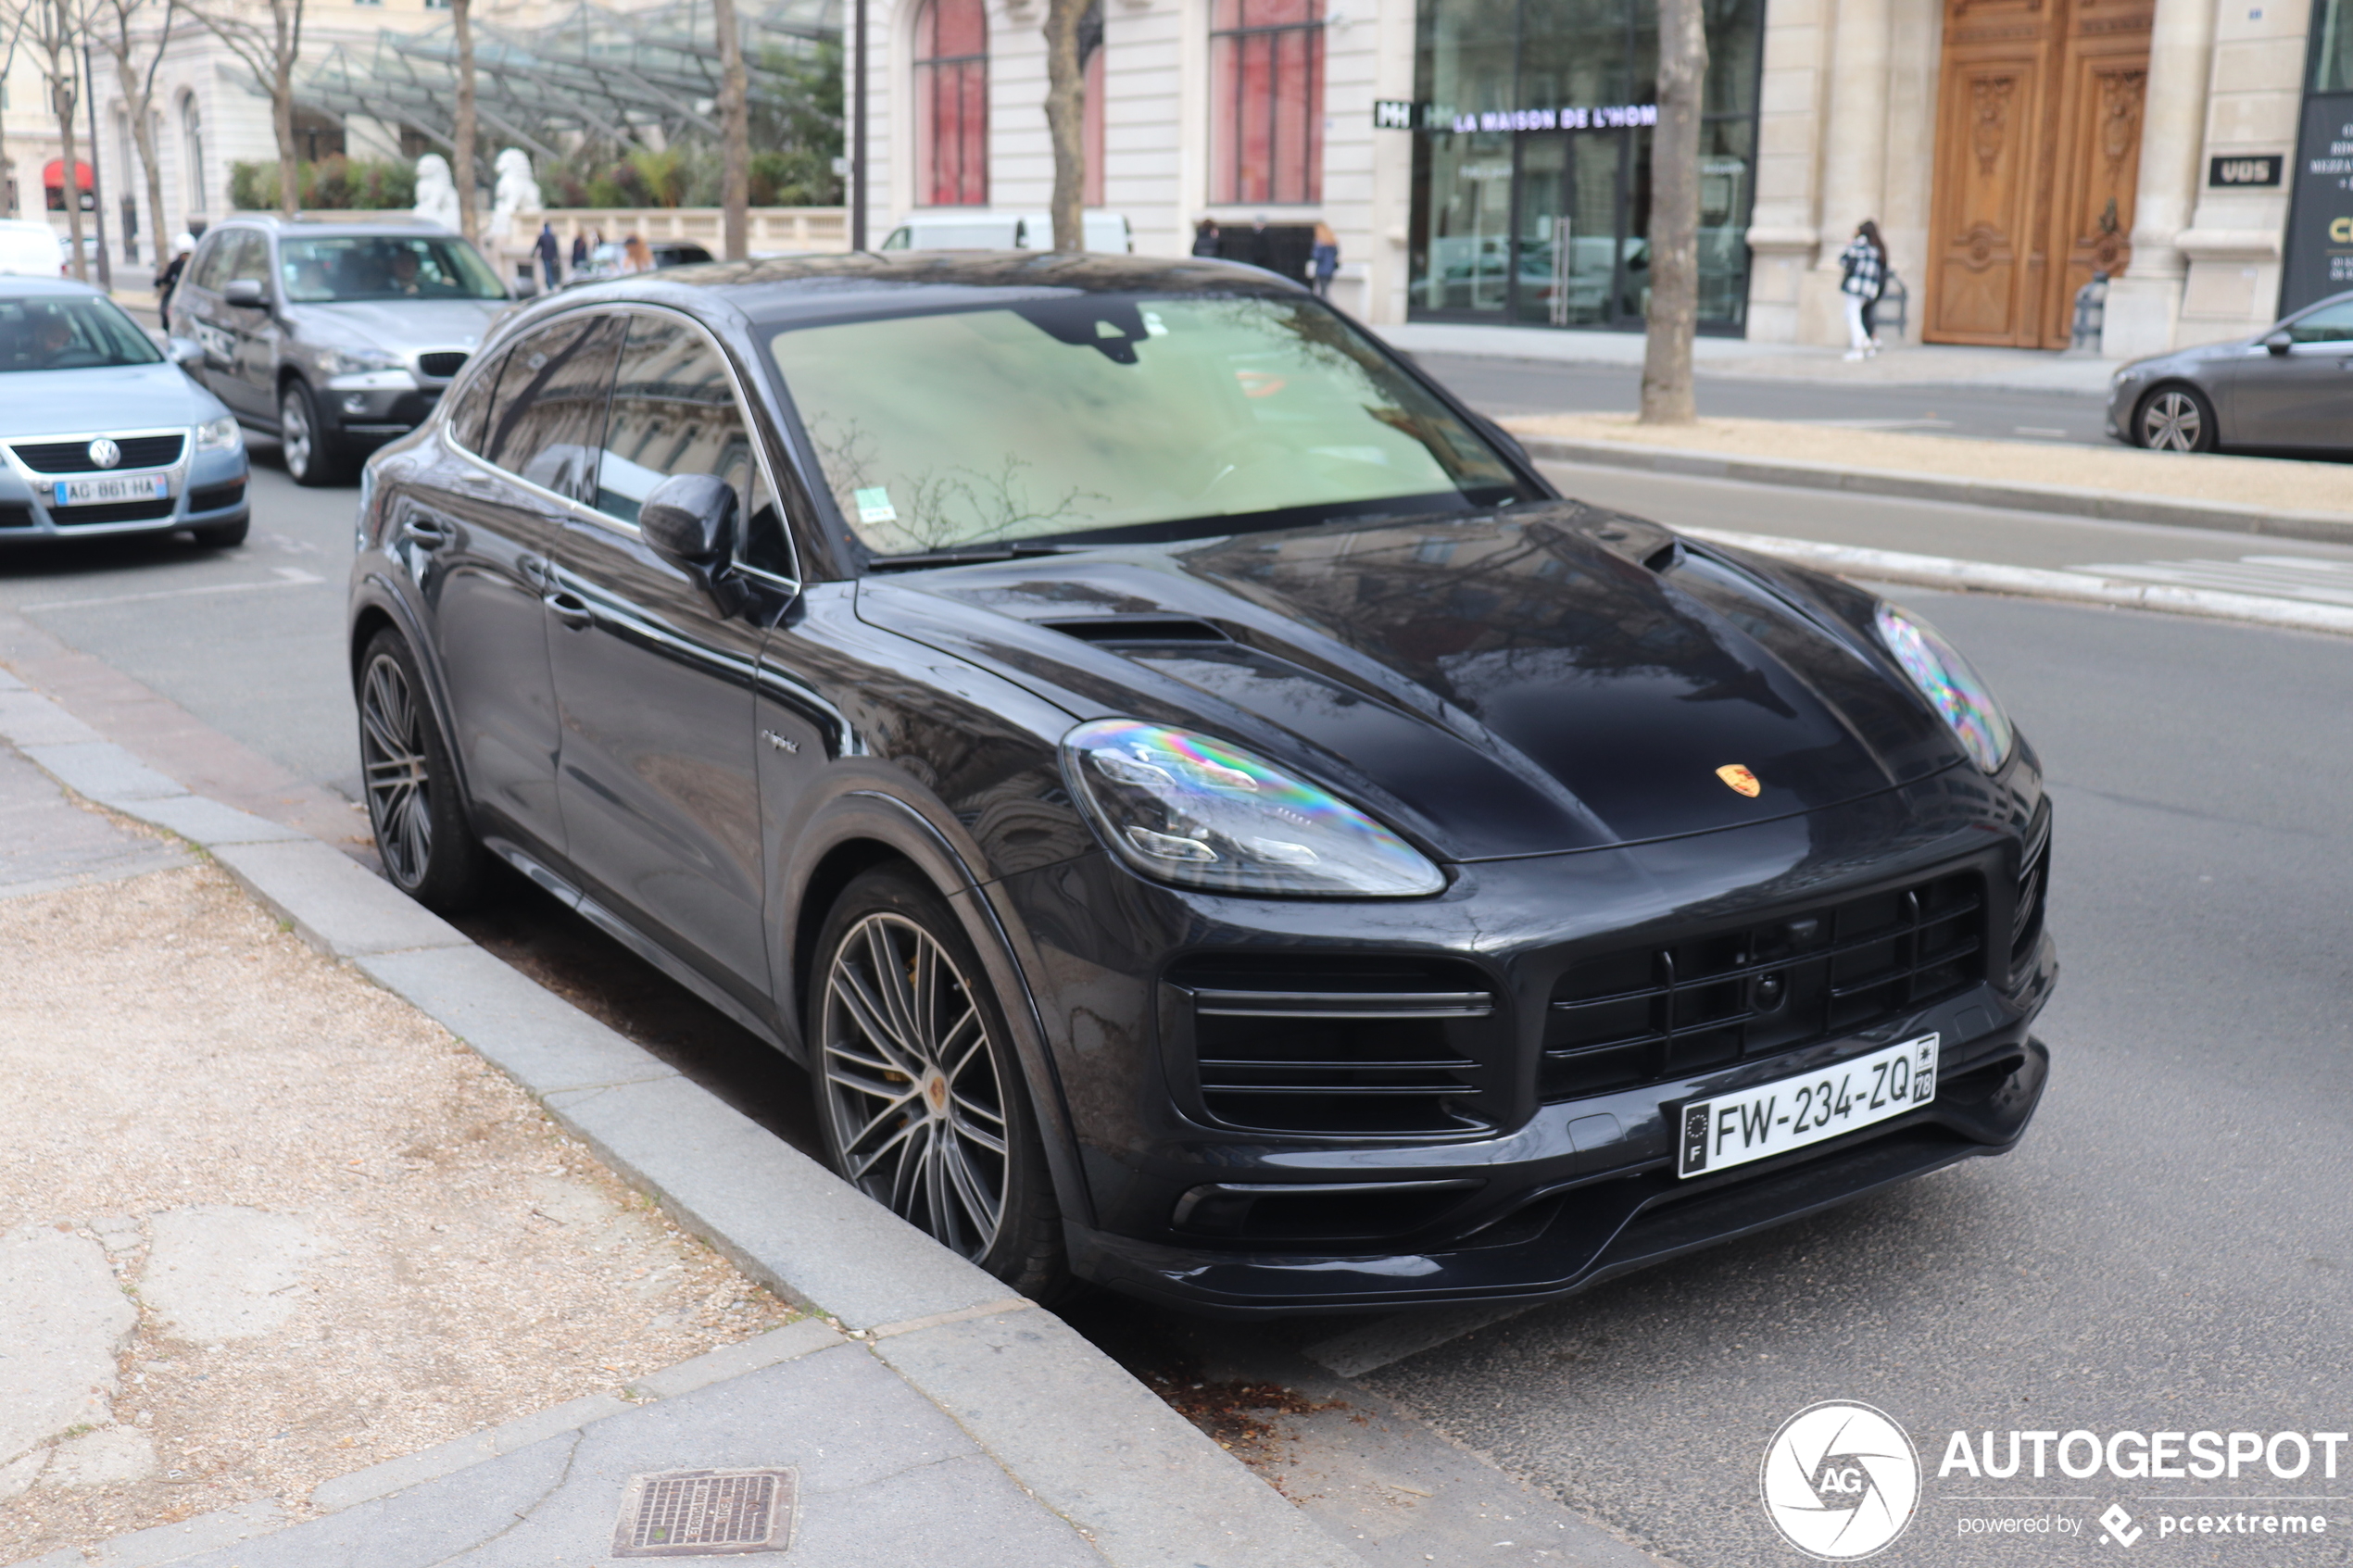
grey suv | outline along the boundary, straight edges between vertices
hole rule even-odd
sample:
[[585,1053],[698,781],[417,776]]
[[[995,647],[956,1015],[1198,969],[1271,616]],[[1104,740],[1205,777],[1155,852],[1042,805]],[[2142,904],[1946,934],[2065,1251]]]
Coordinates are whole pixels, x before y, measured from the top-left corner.
[[202,345],[195,373],[245,425],[280,436],[288,472],[299,484],[339,483],[359,455],[421,424],[510,297],[495,271],[469,242],[434,224],[381,217],[352,222],[242,214],[209,230],[172,297],[170,332]]

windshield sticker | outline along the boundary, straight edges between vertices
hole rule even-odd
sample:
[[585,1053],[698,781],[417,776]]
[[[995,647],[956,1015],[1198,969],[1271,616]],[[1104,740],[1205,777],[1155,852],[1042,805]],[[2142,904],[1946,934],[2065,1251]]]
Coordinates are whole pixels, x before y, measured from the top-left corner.
[[852,494],[861,524],[888,523],[898,521],[898,514],[890,499],[887,486],[856,489]]

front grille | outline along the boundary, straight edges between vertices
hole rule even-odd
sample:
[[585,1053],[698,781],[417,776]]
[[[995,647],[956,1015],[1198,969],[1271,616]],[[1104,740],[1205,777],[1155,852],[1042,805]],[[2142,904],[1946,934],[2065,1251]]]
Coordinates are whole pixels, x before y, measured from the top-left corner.
[[[103,472],[88,455],[89,440],[13,445],[17,458],[35,471],[56,474]],[[114,470],[130,470],[168,466],[179,460],[185,437],[181,433],[159,435],[117,437],[122,454]]]
[[243,480],[233,483],[192,489],[188,495],[188,510],[193,513],[220,509],[236,505],[244,498],[245,484]]
[[52,508],[50,515],[57,526],[64,527],[166,519],[173,514],[175,503],[170,496],[157,499]]
[[1167,977],[1190,1040],[1202,1105],[1209,1119],[1238,1129],[1314,1135],[1445,1135],[1482,1131],[1495,1125],[1506,1084],[1486,1060],[1500,1020],[1490,983],[1474,966],[1450,960],[1328,956],[1238,955],[1185,960]]
[[1668,944],[1631,947],[1581,960],[1561,976],[1551,998],[1540,1085],[1541,1098],[1557,1100],[1670,1080],[1733,1062],[1869,1029],[1965,989],[1986,975],[1982,879],[1969,872],[1948,874],[1902,888],[1783,914]]
[[471,357],[466,351],[437,351],[419,355],[418,365],[424,375],[439,379],[447,379],[455,375]]
[[16,503],[0,503],[0,529],[16,528],[29,528],[34,525],[34,517],[30,505]]

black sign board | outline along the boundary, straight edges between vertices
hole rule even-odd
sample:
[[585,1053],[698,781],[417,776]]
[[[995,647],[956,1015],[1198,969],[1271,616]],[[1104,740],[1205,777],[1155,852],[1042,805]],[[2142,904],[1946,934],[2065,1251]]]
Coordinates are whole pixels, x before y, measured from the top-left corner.
[[2353,94],[2309,94],[2306,100],[2295,169],[2279,308],[2283,316],[2335,293],[2353,290]]
[[2284,158],[2279,155],[2220,156],[2210,157],[2208,185],[2214,188],[2276,187],[2282,183]]

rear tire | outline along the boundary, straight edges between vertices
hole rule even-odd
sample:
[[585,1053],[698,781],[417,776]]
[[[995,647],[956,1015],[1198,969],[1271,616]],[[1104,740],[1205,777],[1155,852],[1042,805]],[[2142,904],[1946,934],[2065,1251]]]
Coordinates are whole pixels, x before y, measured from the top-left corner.
[[281,393],[279,435],[286,470],[297,484],[308,487],[329,486],[341,482],[347,465],[345,456],[321,420],[315,397],[305,382],[296,379],[288,381]]
[[2135,413],[2133,430],[2136,444],[2147,449],[2182,452],[2210,452],[2216,449],[2219,429],[2211,401],[2195,388],[2177,384],[2158,387],[2144,399]]
[[414,655],[405,640],[387,628],[371,638],[359,662],[354,695],[359,710],[360,747],[368,813],[387,879],[420,903],[443,913],[459,913],[479,900],[490,867],[489,858],[473,835],[449,753],[424,692]]
[[890,864],[859,875],[840,896],[821,931],[806,1008],[823,1136],[833,1169],[860,1190],[1034,1300],[1060,1295],[1067,1282],[1060,1217],[1032,1104],[1000,1007],[975,949],[943,898],[911,867]]

